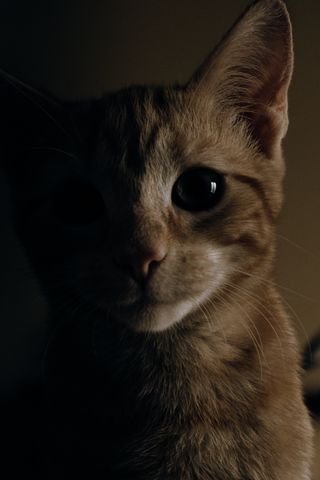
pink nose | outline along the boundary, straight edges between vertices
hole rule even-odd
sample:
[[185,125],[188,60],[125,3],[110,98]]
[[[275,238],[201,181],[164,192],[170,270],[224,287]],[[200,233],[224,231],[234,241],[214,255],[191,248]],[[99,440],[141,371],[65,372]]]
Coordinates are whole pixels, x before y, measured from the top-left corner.
[[129,254],[125,254],[118,257],[116,263],[124,269],[128,271],[136,280],[141,281],[146,280],[165,258],[167,254],[167,248],[165,243],[159,242],[160,243],[155,243],[151,246],[142,248],[143,247],[138,248],[133,252]]

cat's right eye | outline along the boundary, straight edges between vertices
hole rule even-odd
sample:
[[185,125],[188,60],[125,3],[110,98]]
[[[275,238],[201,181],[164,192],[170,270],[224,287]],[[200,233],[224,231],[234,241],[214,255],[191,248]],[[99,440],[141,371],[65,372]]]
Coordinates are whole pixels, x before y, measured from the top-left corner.
[[92,183],[82,179],[69,179],[64,182],[62,186],[54,193],[53,202],[55,213],[59,220],[61,222],[66,225],[75,226],[83,226],[91,224],[100,219],[105,213],[105,206],[104,201],[100,193]]

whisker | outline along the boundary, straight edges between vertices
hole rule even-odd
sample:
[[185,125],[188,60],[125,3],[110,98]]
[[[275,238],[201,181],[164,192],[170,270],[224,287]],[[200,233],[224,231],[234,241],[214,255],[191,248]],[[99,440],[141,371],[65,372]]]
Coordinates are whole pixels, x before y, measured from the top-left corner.
[[[260,377],[261,383],[263,380],[263,375],[262,356],[265,359],[264,355],[263,355],[261,356],[259,343],[256,338],[254,334],[254,333],[249,326],[249,325],[244,322],[243,322],[241,318],[238,318],[238,319],[247,332],[252,341],[256,351],[258,358],[260,369]],[[231,309],[231,304],[226,301],[219,293],[216,293],[216,295],[224,306],[226,306],[230,311]],[[252,321],[249,316],[249,319],[252,323]]]
[[[265,358],[263,350],[263,344],[261,336],[259,331],[254,321],[250,316],[249,314],[241,304],[234,297],[235,293],[241,301],[242,300],[241,296],[234,292],[232,288],[228,288],[228,284],[226,284],[227,288],[226,289],[230,294],[232,297],[232,301],[234,301],[245,315],[254,328],[255,332],[256,332],[258,337],[257,342],[261,350],[261,353],[265,361]],[[234,287],[231,285],[230,283],[230,287]]]
[[[269,319],[266,314],[265,314],[255,304],[250,302],[250,306],[256,310],[266,322],[270,327],[275,335],[276,338],[280,348],[282,359],[284,364],[286,363],[286,359],[284,355],[284,351],[282,342],[280,337],[276,329],[272,323]],[[251,295],[250,292],[245,289],[233,284],[228,284],[233,288],[237,288],[242,294],[247,296],[250,300],[258,301],[258,304],[263,307],[268,314],[270,314],[270,313],[256,295]],[[233,291],[233,295],[234,294],[241,300],[242,300],[242,296],[238,293]],[[272,313],[271,317],[275,320],[275,317]],[[259,336],[261,340],[260,332]],[[261,342],[262,344],[262,339]]]
[[[307,344],[310,346],[310,341],[303,323],[296,312],[287,300],[283,297],[281,297],[282,302],[284,303],[286,307],[290,310],[303,331]],[[245,294],[253,296],[253,294],[248,291],[244,288],[237,285],[233,285],[237,288],[242,290]],[[261,301],[260,304],[266,311],[266,308]],[[254,294],[254,298],[258,299],[259,298],[255,295]],[[270,325],[274,330],[274,328],[270,323]],[[263,317],[267,320],[268,320],[265,316]],[[281,342],[280,338],[279,337],[279,342]]]
[[316,253],[297,243],[285,236],[281,234],[277,233],[276,232],[276,236],[280,239],[284,241],[301,251],[309,255],[314,259],[318,261],[319,261],[319,253]]
[[79,162],[80,160],[78,156],[72,153],[56,147],[48,146],[38,146],[40,147],[32,146],[34,147],[29,147],[24,150],[44,151],[50,151],[60,153],[71,158],[76,161]]
[[[241,296],[236,292],[233,291],[233,285],[231,284],[226,284],[225,283],[226,289],[230,293],[232,297],[232,301],[234,301],[252,324],[257,334],[261,351],[263,351],[263,344],[261,336],[259,331],[255,323],[251,318],[249,314],[241,304],[234,298],[234,294],[235,295],[242,300]],[[228,288],[229,285],[232,288]],[[250,306],[254,306],[251,303]]]
[[213,327],[209,317],[208,314],[204,308],[204,306],[199,300],[194,297],[190,295],[188,297],[192,302],[194,306],[200,310],[208,325],[209,331],[211,332],[213,331],[212,328]]
[[240,273],[248,277],[251,277],[264,283],[278,288],[288,292],[289,293],[293,294],[303,299],[314,303],[318,303],[320,301],[317,299],[315,299],[311,297],[306,296],[298,292],[269,279],[267,279],[258,275],[250,273],[241,269],[233,268],[233,271],[236,272]]
[[35,97],[40,98],[47,103],[48,103],[50,99],[50,103],[61,110],[61,107],[58,102],[56,102],[52,99],[47,98],[45,95],[39,92],[6,72],[0,68],[0,73],[11,86],[35,106],[51,120],[56,126],[59,130],[67,136],[73,138],[70,132],[67,131],[40,102],[36,101]]
[[[226,285],[228,285],[232,288],[236,289],[240,292],[253,300],[257,301],[260,306],[264,309],[266,313],[263,313],[254,303],[250,303],[250,304],[262,317],[269,325],[273,331],[276,337],[280,347],[282,350],[283,346],[280,337],[274,326],[270,321],[266,315],[271,313],[266,307],[262,301],[261,298],[251,292],[243,287],[235,284],[233,282],[229,283],[226,282]],[[235,292],[234,293],[241,299],[241,295],[239,293]],[[276,320],[275,315],[271,314],[272,320]]]

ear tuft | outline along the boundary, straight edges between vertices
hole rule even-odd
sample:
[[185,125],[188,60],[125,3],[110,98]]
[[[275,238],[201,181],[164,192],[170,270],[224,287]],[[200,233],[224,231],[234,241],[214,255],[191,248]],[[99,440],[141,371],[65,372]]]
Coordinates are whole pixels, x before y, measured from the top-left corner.
[[190,83],[190,87],[196,94],[210,103],[210,98],[227,110],[231,110],[240,118],[245,119],[247,123],[251,134],[261,150],[266,156],[271,157],[277,154],[288,127],[287,106],[287,95],[293,68],[293,53],[291,24],[285,4],[280,0],[258,0],[251,5],[237,21],[221,42],[196,72]]

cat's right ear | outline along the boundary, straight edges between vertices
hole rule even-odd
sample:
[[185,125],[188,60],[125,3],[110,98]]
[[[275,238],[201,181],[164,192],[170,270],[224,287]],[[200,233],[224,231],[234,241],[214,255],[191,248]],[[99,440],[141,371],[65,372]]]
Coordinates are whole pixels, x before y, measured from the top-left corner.
[[58,100],[51,95],[43,92],[32,87],[5,72],[0,70],[0,167],[11,180],[18,177],[22,180],[24,175],[30,174],[35,166],[35,159],[45,158],[46,152],[63,151],[76,153],[76,149],[80,150],[86,140],[88,129],[82,128],[85,119],[89,126],[93,124],[90,120],[91,102],[75,102],[67,103]]
[[281,142],[286,133],[288,125],[287,108],[287,94],[292,74],[293,64],[293,52],[291,26],[289,16],[284,2],[280,0],[258,0],[253,3],[238,20],[217,47],[197,71],[188,85],[196,100],[200,100],[201,106],[213,104],[221,109],[229,118],[233,117],[235,122],[243,120],[247,123],[248,130],[253,140],[260,150],[269,158],[276,157],[281,150]]

